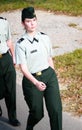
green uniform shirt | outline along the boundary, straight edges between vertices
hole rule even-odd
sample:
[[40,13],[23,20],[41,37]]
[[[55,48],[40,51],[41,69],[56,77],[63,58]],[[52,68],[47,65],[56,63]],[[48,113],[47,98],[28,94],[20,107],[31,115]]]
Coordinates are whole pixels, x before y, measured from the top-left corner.
[[0,18],[0,54],[6,53],[8,50],[9,49],[7,45],[7,40],[11,39],[11,35],[9,26],[8,21],[2,18]]
[[16,60],[17,64],[26,64],[28,68],[31,73],[35,73],[39,71],[41,71],[49,67],[48,59],[51,55],[52,57],[52,48],[50,40],[48,36],[43,33],[38,32],[34,38],[29,37],[27,33],[24,34],[21,39],[20,38],[16,44]]

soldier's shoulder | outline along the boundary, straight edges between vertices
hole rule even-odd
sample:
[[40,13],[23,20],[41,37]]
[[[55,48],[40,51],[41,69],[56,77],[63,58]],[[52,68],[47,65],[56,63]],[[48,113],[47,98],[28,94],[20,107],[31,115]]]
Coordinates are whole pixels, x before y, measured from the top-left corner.
[[46,33],[42,32],[40,32],[40,34],[44,35],[48,35]]
[[40,32],[41,36],[47,38],[48,36],[46,33],[42,32]]
[[0,17],[0,19],[7,20],[6,18],[2,17]]
[[21,43],[24,41],[24,38],[21,38],[16,42],[20,44]]
[[48,38],[48,35],[46,33],[42,32],[40,32],[41,36],[46,39]]

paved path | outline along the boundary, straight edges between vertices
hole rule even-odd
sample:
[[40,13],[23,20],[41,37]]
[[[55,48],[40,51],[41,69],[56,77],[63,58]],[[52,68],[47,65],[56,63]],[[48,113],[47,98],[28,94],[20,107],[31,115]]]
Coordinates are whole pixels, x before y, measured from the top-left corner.
[[[22,80],[22,76],[20,72],[17,72],[17,114],[19,121],[20,119],[21,125],[20,127],[13,127],[9,124],[8,123],[8,119],[6,107],[4,101],[4,99],[1,100],[0,103],[2,107],[3,110],[3,114],[1,118],[0,116],[0,130],[25,130],[26,124],[28,113],[28,108],[24,100],[23,94],[22,92],[22,88],[21,84]],[[82,119],[78,117],[74,117],[68,113],[64,112],[63,113],[63,130],[82,130]],[[50,130],[49,121],[49,120],[46,109],[45,109],[44,114],[45,112],[44,116],[45,115],[43,119],[35,126],[34,130]],[[44,107],[45,108],[45,104]]]

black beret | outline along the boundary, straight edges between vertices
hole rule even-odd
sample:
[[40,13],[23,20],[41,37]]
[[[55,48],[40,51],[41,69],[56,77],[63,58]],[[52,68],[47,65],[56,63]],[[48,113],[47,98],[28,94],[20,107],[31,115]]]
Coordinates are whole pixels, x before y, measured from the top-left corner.
[[24,8],[22,11],[22,22],[24,22],[25,18],[29,18],[30,19],[36,17],[35,11],[33,7],[26,7],[28,8]]

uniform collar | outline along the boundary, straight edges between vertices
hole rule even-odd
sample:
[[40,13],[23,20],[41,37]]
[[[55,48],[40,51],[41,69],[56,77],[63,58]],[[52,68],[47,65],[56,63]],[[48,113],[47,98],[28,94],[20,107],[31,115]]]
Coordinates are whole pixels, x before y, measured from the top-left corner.
[[39,42],[39,38],[38,35],[39,33],[36,34],[35,37],[33,37],[29,36],[27,32],[26,31],[24,37],[28,39],[28,41],[32,44],[35,42],[33,41],[38,42]]

